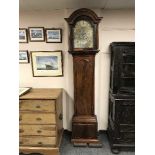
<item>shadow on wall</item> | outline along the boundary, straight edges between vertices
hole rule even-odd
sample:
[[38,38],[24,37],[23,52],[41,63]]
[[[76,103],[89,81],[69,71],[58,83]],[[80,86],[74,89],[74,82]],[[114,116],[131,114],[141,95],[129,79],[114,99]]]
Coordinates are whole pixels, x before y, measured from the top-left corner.
[[71,123],[72,125],[72,118],[74,111],[74,101],[72,97],[68,94],[66,90],[63,90],[63,94],[64,102],[66,104],[62,104],[66,107],[63,107],[64,115],[65,116],[64,120],[65,122],[63,123],[67,125],[63,127],[66,128],[64,129],[72,130]]

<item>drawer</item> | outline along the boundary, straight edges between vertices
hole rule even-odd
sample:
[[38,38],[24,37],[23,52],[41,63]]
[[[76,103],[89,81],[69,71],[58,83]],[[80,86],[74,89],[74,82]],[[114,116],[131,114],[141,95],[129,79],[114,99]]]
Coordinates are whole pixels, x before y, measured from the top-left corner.
[[135,125],[130,125],[120,124],[120,125],[119,129],[120,127],[120,132],[135,132]]
[[19,123],[22,124],[35,124],[33,125],[38,124],[38,125],[41,124],[56,124],[56,121],[55,114],[45,113],[37,113],[39,114],[31,113],[20,113]]
[[134,141],[135,137],[135,133],[133,132],[120,132],[120,139],[125,140],[133,139],[132,140]]
[[32,136],[34,137],[30,136],[32,137],[19,137],[19,145],[22,146],[43,146],[41,147],[46,146],[55,146],[56,144],[56,137],[42,137]]
[[19,130],[20,137],[21,136],[29,136],[27,135],[32,136],[56,136],[56,126],[54,125],[20,125]]
[[55,110],[55,100],[20,100],[19,103],[19,107],[20,111],[27,111],[36,112],[34,111],[39,112],[53,112],[54,114]]

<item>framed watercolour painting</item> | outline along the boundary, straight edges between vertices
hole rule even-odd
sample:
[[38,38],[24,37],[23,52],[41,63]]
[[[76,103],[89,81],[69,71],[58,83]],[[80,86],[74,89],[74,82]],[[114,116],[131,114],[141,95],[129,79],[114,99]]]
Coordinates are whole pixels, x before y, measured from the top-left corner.
[[19,63],[29,63],[29,58],[28,51],[26,50],[20,50],[19,53]]
[[20,28],[19,31],[19,43],[27,43],[28,41],[27,33],[27,29],[25,28]]
[[44,41],[45,40],[44,35],[44,28],[42,27],[30,27],[28,28],[29,32],[29,37],[31,42]]
[[63,76],[62,57],[62,51],[31,51],[32,68],[33,76],[36,77],[40,77],[57,76]]
[[46,42],[49,43],[61,43],[62,41],[62,29],[53,29],[55,28],[51,29],[53,28],[49,29],[47,27],[46,32]]

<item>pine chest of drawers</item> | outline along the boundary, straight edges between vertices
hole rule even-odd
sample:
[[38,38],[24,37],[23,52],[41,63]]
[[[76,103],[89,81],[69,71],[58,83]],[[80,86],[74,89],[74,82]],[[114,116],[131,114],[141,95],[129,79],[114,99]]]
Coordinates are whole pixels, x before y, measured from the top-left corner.
[[59,155],[59,148],[63,131],[62,122],[62,89],[31,89],[28,93],[20,97],[19,106],[19,152],[22,153],[26,154],[33,153],[40,153],[44,155]]

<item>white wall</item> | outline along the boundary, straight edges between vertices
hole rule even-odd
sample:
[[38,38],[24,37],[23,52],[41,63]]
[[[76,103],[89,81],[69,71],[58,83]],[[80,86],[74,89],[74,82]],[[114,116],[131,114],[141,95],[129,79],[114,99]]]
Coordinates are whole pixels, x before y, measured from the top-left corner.
[[[55,43],[37,42],[31,42],[24,44],[20,43],[19,48],[20,50],[37,51],[46,51],[63,50],[64,68],[64,77],[33,77],[32,75],[31,60],[29,64],[20,64],[19,71],[20,81],[19,85],[22,87],[27,86],[38,88],[64,88],[63,97],[63,113],[64,117],[63,124],[65,129],[71,130],[71,121],[73,113],[73,81],[72,56],[68,52],[68,26],[64,18],[69,17],[74,10],[68,9],[63,10],[46,11],[40,11],[20,12],[19,23],[19,28],[26,28],[35,26],[37,27],[42,26],[46,28],[50,28],[54,27],[63,29],[63,38],[62,43],[54,44]],[[134,20],[134,10],[112,10],[92,9],[98,14],[96,15],[103,17],[102,21],[99,25],[99,46],[100,52],[96,55],[95,70],[95,112],[97,116],[98,122],[98,126],[99,130],[106,130],[108,121],[108,98],[110,70],[110,59],[109,44],[114,41],[134,41],[134,33],[135,29]]]

